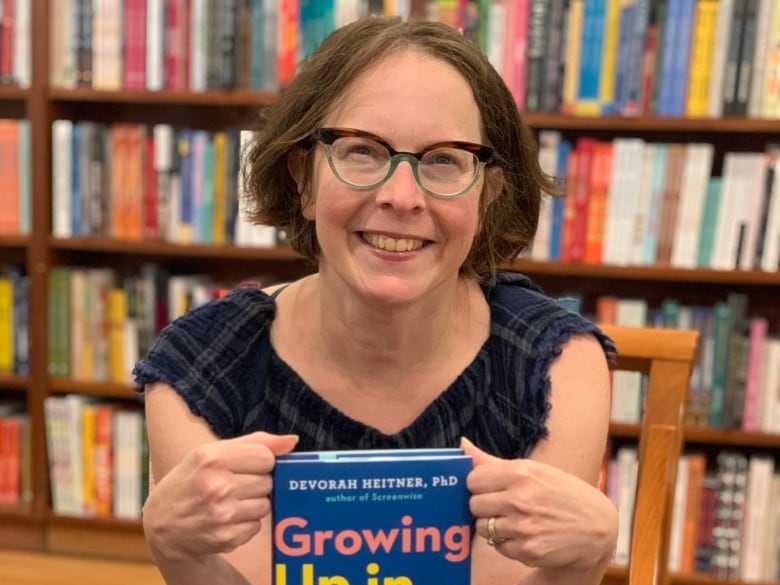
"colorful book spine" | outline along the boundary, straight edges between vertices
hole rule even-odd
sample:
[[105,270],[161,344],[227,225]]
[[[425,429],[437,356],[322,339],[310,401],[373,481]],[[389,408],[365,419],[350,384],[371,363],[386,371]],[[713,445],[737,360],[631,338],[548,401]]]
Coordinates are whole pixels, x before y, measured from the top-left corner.
[[466,477],[472,466],[471,459],[458,449],[386,451],[342,451],[292,454],[278,458],[274,472],[273,515],[273,584],[278,585],[313,583],[428,583],[439,581],[452,585],[467,585],[470,581],[471,517],[469,511]]

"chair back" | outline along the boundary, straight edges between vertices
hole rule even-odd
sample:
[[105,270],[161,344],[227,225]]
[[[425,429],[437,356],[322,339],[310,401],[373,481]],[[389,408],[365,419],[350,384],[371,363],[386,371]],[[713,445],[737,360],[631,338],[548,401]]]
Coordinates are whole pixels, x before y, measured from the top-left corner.
[[668,558],[671,520],[678,463],[683,444],[683,409],[698,348],[699,333],[695,331],[625,327],[601,324],[601,328],[615,343],[619,355],[612,369],[643,372],[648,375],[638,450],[638,474],[634,508],[628,574],[628,585],[668,585]]

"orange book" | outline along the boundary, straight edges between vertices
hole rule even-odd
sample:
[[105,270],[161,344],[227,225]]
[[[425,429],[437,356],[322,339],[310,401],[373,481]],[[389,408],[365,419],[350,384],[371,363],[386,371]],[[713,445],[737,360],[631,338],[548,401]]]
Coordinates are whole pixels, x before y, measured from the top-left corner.
[[566,188],[566,195],[564,203],[563,217],[561,233],[561,244],[560,248],[562,261],[570,261],[571,241],[574,229],[573,226],[576,214],[575,205],[575,192],[577,181],[578,157],[576,149],[571,149],[569,153],[567,165]]
[[131,124],[127,130],[127,154],[128,158],[125,162],[126,167],[124,176],[125,182],[123,186],[126,219],[125,217],[126,237],[135,240],[143,240],[143,215],[145,184],[145,167],[147,162],[145,153],[146,139],[146,127],[141,124]]
[[700,523],[699,518],[701,503],[702,484],[706,470],[706,458],[704,454],[699,453],[688,455],[688,475],[686,504],[684,514],[681,562],[680,569],[682,573],[693,573],[695,569],[695,558],[699,527]]
[[112,515],[113,482],[113,457],[112,424],[115,407],[109,404],[100,404],[95,407],[95,436],[94,459],[94,483],[95,513],[97,517],[108,517]]
[[609,142],[598,142],[594,149],[591,170],[583,261],[586,263],[595,264],[601,263],[603,246],[609,187],[612,172],[613,144]]
[[82,504],[82,511],[85,516],[91,517],[96,515],[96,490],[95,457],[96,435],[96,409],[94,405],[85,404],[81,411],[82,434],[81,439],[82,469],[82,492],[81,496]]
[[19,202],[20,179],[19,174],[19,123],[15,120],[2,119],[0,123],[0,234],[15,234],[19,232],[20,213]]
[[124,190],[126,183],[125,175],[127,171],[128,151],[128,124],[117,123],[110,126],[110,141],[111,187],[108,199],[108,215],[110,222],[107,236],[118,239],[127,238],[126,194]]

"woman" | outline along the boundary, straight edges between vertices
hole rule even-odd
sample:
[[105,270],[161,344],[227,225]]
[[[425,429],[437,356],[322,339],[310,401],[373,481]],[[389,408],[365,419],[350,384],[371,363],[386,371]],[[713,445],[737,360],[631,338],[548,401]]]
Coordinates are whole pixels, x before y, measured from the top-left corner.
[[271,583],[269,495],[274,456],[293,450],[463,446],[475,461],[468,483],[476,529],[472,546],[472,584],[598,584],[611,557],[617,534],[616,510],[596,486],[608,428],[609,394],[606,356],[613,350],[608,340],[589,322],[557,305],[522,276],[497,273],[498,265],[529,246],[537,225],[541,191],[553,189],[538,167],[535,144],[501,78],[470,42],[444,25],[372,17],[337,30],[321,45],[268,116],[261,137],[248,154],[244,179],[253,220],[285,229],[293,247],[316,263],[317,273],[272,291],[239,288],[224,299],[194,311],[167,328],[135,374],[144,387],[152,464],[157,480],[143,511],[148,541],[167,583]]

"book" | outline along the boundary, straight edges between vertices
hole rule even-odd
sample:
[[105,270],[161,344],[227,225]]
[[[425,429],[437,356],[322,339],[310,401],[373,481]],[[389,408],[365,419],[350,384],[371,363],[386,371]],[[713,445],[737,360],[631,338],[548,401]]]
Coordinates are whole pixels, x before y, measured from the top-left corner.
[[425,449],[294,453],[278,457],[274,471],[273,512],[273,584],[280,585],[330,582],[348,584],[386,582],[420,584],[442,581],[449,585],[468,584],[470,580],[471,519],[468,506],[469,493],[466,487],[466,477],[472,467],[471,459],[459,449]]

